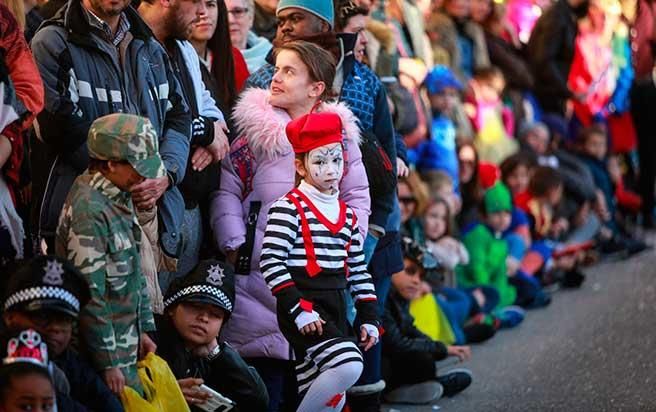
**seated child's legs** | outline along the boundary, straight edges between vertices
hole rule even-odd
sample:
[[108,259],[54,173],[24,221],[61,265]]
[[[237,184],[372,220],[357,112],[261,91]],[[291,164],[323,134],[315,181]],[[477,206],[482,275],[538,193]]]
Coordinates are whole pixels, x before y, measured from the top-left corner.
[[[297,367],[297,376],[299,387],[299,393],[304,394],[298,409],[299,412],[332,411],[340,410],[345,401],[345,392],[356,383],[363,370],[363,362],[361,354],[355,343],[341,339],[334,339],[331,345],[328,340],[308,349],[305,361]],[[319,365],[327,359],[330,359],[321,366]]]
[[[435,361],[432,354],[425,352],[405,352],[401,353],[387,354],[383,356],[383,377],[386,383],[386,387],[385,391],[391,391],[401,386],[416,384],[436,379],[436,374]],[[412,365],[411,369],[408,365]]]
[[538,280],[525,274],[520,271],[518,271],[515,276],[509,278],[510,283],[517,289],[517,296],[515,304],[524,307],[531,306],[541,289]]

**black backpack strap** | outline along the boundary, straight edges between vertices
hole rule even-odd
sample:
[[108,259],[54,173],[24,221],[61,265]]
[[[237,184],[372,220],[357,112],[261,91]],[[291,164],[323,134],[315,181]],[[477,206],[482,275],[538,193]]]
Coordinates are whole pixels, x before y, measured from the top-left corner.
[[255,235],[260,212],[262,205],[262,201],[251,201],[250,203],[248,217],[246,223],[246,235],[244,244],[239,249],[236,264],[235,273],[241,275],[248,275],[250,271],[252,254],[255,240]]

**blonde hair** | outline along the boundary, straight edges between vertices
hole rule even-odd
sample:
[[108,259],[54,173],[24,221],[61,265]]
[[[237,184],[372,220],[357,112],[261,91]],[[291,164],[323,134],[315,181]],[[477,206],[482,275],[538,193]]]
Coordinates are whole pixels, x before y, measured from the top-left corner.
[[19,28],[24,31],[26,22],[25,17],[25,12],[23,0],[0,0],[12,13],[17,21]]
[[411,171],[407,177],[402,179],[401,182],[407,184],[414,197],[416,201],[416,206],[414,212],[414,217],[422,217],[428,205],[430,196],[429,195],[429,191],[427,186],[416,171]]

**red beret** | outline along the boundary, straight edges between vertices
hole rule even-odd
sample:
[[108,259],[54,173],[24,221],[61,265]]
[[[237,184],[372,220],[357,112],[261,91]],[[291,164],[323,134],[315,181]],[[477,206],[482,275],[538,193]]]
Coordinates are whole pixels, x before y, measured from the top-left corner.
[[335,143],[343,143],[342,130],[342,125],[341,118],[335,113],[323,112],[321,113],[312,113],[305,115],[290,122],[286,127],[286,134],[296,154],[306,153],[316,148]]

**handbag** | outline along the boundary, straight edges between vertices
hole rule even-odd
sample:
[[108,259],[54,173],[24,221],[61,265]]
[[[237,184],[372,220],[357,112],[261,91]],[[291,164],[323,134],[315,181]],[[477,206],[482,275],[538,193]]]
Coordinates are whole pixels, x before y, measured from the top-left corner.
[[126,386],[121,396],[121,401],[126,412],[189,412],[190,409],[185,399],[174,375],[166,361],[153,353],[149,353],[143,360],[138,362],[138,374],[144,389],[144,399],[133,389]]

